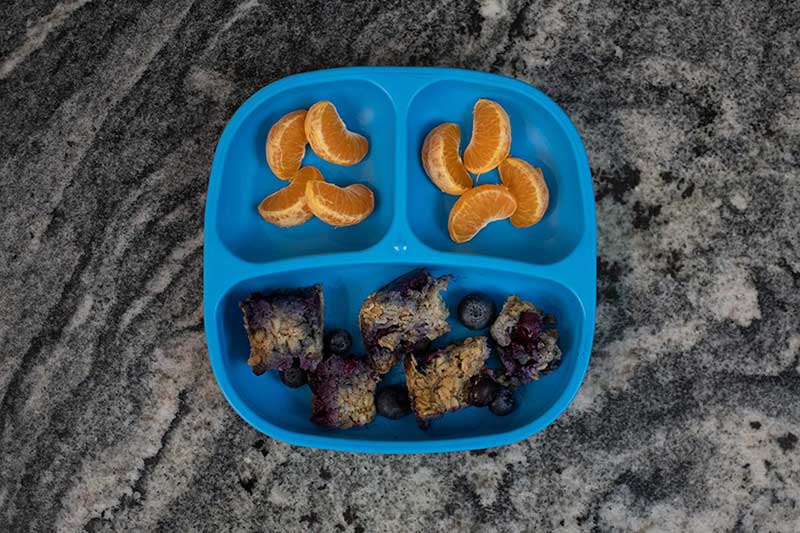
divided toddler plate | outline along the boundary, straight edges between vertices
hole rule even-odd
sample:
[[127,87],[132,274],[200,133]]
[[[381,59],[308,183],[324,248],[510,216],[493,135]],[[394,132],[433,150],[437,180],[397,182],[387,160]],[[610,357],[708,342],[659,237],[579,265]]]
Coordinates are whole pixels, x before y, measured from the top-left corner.
[[[543,93],[520,81],[496,75],[444,68],[356,67],[306,73],[285,78],[258,91],[239,108],[223,132],[215,154],[206,201],[204,263],[204,306],[206,335],[213,372],[226,399],[247,422],[265,434],[293,444],[337,450],[392,453],[437,452],[494,447],[529,437],[549,424],[565,409],[579,388],[589,362],[595,319],[596,263],[596,227],[591,177],[586,155],[577,132],[563,111]],[[517,294],[557,317],[563,360],[560,368],[517,391],[518,408],[509,416],[497,417],[487,409],[469,408],[438,418],[426,432],[418,428],[412,415],[396,421],[378,417],[364,428],[330,430],[310,423],[310,390],[285,388],[274,371],[256,377],[246,363],[249,348],[238,301],[255,291],[323,283],[326,327],[346,327],[355,337],[354,353],[364,353],[358,334],[357,317],[363,298],[389,281],[415,267],[425,266],[435,275],[448,273],[454,276],[445,297],[450,307],[452,331],[434,346],[473,335],[455,319],[457,301],[469,291],[482,291],[492,296],[499,307],[507,295]],[[511,154],[542,168],[550,191],[550,206],[542,222],[528,229],[514,229],[507,220],[491,224],[468,243],[456,245],[447,237],[447,215],[456,198],[439,192],[423,172],[419,153],[427,131],[441,122],[457,122],[462,129],[462,151],[471,136],[471,108],[480,97],[496,100],[508,111],[512,129]],[[366,183],[376,194],[375,212],[359,225],[335,229],[316,219],[296,228],[280,229],[261,220],[256,207],[265,196],[287,184],[273,176],[265,160],[265,142],[269,128],[288,111],[308,107],[322,99],[333,101],[349,129],[365,135],[371,144],[367,157],[356,166],[342,167],[323,162],[308,148],[304,163],[319,167],[326,180],[339,184]],[[499,183],[496,171],[480,176],[480,183]],[[399,365],[386,379],[403,381]]]

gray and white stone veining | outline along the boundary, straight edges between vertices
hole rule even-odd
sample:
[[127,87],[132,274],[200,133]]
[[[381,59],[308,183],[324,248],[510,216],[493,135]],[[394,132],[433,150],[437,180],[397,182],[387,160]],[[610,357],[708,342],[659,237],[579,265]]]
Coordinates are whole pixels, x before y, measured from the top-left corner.
[[[800,229],[800,12],[792,2],[598,2],[538,1],[424,2],[327,3],[179,1],[167,2],[11,1],[4,4],[0,32],[0,531],[544,531],[800,531]],[[214,385],[204,343],[202,305],[202,225],[207,179],[216,142],[231,113],[258,88],[289,74],[322,68],[357,65],[446,65],[509,74],[539,87],[564,107],[584,138],[594,175],[598,221],[598,319],[593,357],[584,386],[572,406],[557,422],[532,439],[496,450],[429,456],[364,456],[295,448],[261,436],[236,416]]]

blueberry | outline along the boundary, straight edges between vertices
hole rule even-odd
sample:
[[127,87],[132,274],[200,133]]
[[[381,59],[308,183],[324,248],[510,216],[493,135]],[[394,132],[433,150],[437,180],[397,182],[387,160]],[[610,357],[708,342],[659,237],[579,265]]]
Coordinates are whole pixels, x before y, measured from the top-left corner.
[[481,293],[475,292],[467,295],[462,299],[458,306],[458,317],[464,326],[470,329],[475,330],[483,329],[489,326],[495,316],[496,310],[494,302],[487,296]]
[[516,405],[512,390],[504,387],[498,391],[494,399],[489,406],[492,413],[498,416],[504,416],[510,414],[515,409]]
[[517,323],[511,331],[511,337],[514,342],[524,345],[531,344],[537,341],[543,329],[543,323],[542,316],[535,312],[531,311],[526,311],[521,314]]
[[426,336],[422,336],[414,340],[414,344],[410,347],[409,351],[414,354],[423,353],[427,352],[430,348],[431,344],[431,340]]
[[291,388],[298,388],[307,383],[307,376],[306,371],[300,368],[294,367],[280,372],[281,381],[287,386]]
[[403,417],[410,413],[410,400],[406,388],[400,385],[385,386],[377,392],[375,401],[377,413],[382,416],[391,419],[398,419]]
[[326,350],[331,354],[343,355],[348,353],[352,347],[352,338],[349,332],[343,329],[336,329],[329,333],[326,340]]
[[482,375],[471,378],[468,393],[468,401],[471,406],[484,407],[490,405],[494,400],[498,392],[499,386],[489,375]]

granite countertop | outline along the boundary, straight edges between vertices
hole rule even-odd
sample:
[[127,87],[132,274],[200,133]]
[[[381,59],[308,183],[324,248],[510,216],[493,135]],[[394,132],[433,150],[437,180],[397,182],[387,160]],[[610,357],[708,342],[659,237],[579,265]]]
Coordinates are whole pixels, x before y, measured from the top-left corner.
[[[645,2],[495,1],[481,2],[384,2],[311,6],[286,2],[9,0],[0,27],[0,528],[4,531],[433,531],[800,531],[800,89],[800,12],[792,2]],[[579,396],[559,420],[530,440],[498,449],[428,456],[367,456],[295,448],[267,438],[244,423],[225,402],[212,377],[204,339],[202,305],[202,226],[207,182],[215,143],[233,111],[258,88],[289,74],[337,65],[450,65],[511,75],[541,88],[568,112],[585,141],[594,177],[598,228],[598,318],[592,362]]]

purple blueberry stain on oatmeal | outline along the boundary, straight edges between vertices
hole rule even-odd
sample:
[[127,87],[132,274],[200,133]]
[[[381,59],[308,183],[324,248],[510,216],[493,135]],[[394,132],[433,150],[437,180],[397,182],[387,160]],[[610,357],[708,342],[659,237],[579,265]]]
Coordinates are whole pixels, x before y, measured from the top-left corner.
[[506,301],[500,313],[489,331],[497,344],[497,353],[503,367],[503,381],[510,385],[516,386],[528,383],[556,369],[560,365],[562,354],[557,342],[559,337],[558,332],[551,324],[555,321],[550,317],[546,317],[543,312],[531,303],[512,295]]

